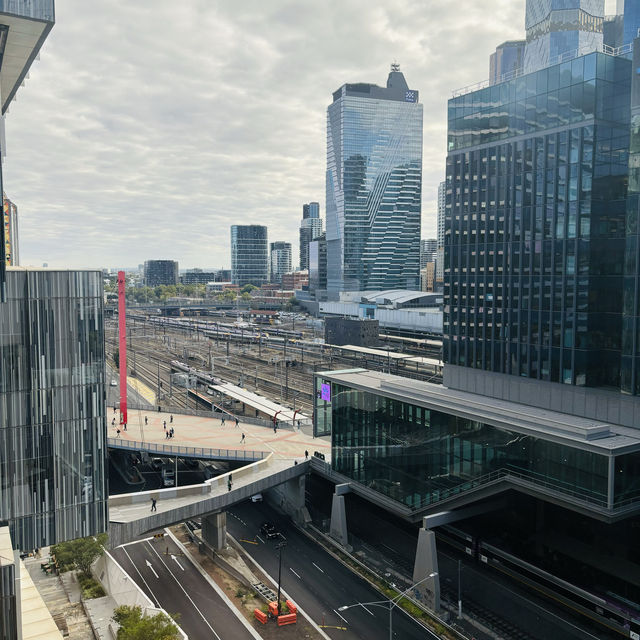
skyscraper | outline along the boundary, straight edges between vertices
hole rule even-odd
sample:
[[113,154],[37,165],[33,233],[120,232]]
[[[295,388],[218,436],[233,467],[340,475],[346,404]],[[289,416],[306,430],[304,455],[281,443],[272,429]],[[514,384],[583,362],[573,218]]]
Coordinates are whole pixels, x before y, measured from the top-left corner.
[[278,283],[282,283],[282,276],[286,273],[292,272],[292,248],[290,243],[284,242],[272,242],[270,245],[270,268],[271,282]]
[[437,239],[425,239],[420,241],[420,269],[424,268],[428,262],[436,263],[437,249]]
[[303,205],[303,218],[301,222],[299,234],[299,244],[300,270],[309,270],[309,243],[315,238],[319,236],[322,232],[322,221],[319,216],[319,205],[316,201]]
[[170,260],[149,260],[144,262],[144,281],[146,286],[153,287],[160,285],[177,285],[179,282],[179,262]]
[[527,41],[525,52],[524,66],[526,72],[535,71],[560,61],[559,56],[578,51],[582,55],[602,48],[603,40],[604,0],[526,0],[526,29]]
[[19,265],[19,243],[18,220],[18,210],[16,205],[7,198],[6,194],[3,194],[3,219],[5,243],[5,257],[7,266],[15,266]]
[[327,261],[326,234],[323,233],[312,241],[309,246],[309,290],[317,296],[316,291],[326,291],[327,285]]
[[269,257],[267,231],[267,227],[258,225],[232,225],[231,230],[231,277],[233,284],[241,286],[248,284],[259,286],[269,282]]
[[495,53],[491,54],[490,59],[490,84],[495,84],[501,82],[503,77],[521,70],[524,64],[524,54],[526,41],[521,40],[515,41],[506,41],[497,47]]
[[327,113],[327,171],[326,178],[328,290],[334,295],[341,291],[378,290],[395,288],[416,289],[419,285],[419,255],[422,167],[422,106],[418,101],[418,91],[410,89],[397,65],[393,65],[385,87],[365,83],[345,84],[335,92]]
[[640,3],[636,0],[623,0],[623,13],[624,18],[623,39],[623,43],[626,44],[632,43],[634,39],[638,36],[638,31],[640,28]]
[[439,185],[438,190],[437,229],[437,246],[436,269],[436,282],[440,284],[444,282],[444,248],[445,226],[446,189],[446,182],[442,181]]

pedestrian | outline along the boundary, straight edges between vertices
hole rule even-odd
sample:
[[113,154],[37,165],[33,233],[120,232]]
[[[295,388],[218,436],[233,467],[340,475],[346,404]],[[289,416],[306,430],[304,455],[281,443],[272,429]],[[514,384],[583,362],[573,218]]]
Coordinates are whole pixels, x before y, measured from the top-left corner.
[[169,433],[165,428],[165,439],[168,439],[169,437]]
[[239,421],[238,417],[235,417],[235,425],[237,429],[239,426]]
[[173,427],[172,427],[169,432],[170,434],[170,438],[173,438],[174,434],[174,430]]
[[120,429],[117,429],[116,433],[116,437],[120,437],[120,433],[121,433]]
[[156,501],[157,502],[155,498],[151,498],[151,512],[157,511],[156,505]]
[[228,491],[230,492],[232,488],[232,481],[230,477],[229,476],[228,483]]
[[173,423],[173,416],[171,413],[170,418],[170,423]]
[[165,429],[166,431],[166,421],[167,420],[163,421],[163,426]]
[[222,415],[221,420],[221,426],[224,426],[225,424],[225,415]]
[[113,418],[112,421],[112,427],[115,427],[115,418]]
[[113,411],[114,415],[116,412],[116,408],[114,405]]
[[145,427],[148,423],[148,419],[146,415],[145,418]]
[[300,429],[301,425],[301,421],[299,419],[297,422],[298,429]]
[[305,449],[305,459],[308,459],[309,454],[307,449],[306,451]]
[[125,423],[127,422],[123,423],[123,428],[126,433],[127,429],[127,423]]
[[273,429],[275,435],[277,432],[277,427],[275,423],[274,424]]
[[245,435],[243,432],[241,438],[241,443],[245,443]]

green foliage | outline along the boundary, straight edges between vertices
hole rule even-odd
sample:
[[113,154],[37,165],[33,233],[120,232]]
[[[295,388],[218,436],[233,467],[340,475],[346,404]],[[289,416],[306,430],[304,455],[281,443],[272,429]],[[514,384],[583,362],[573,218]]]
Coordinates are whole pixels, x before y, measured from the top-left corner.
[[158,285],[154,287],[128,287],[126,291],[126,297],[127,301],[142,304],[164,304],[168,298],[177,296],[184,297],[204,297],[206,290],[206,285],[202,284],[191,284],[187,285]]
[[75,569],[90,577],[90,568],[94,561],[104,553],[104,547],[107,543],[108,537],[106,532],[95,537],[80,538],[52,546],[51,551],[55,556],[59,567],[62,572]]
[[123,605],[114,610],[113,620],[120,625],[117,636],[118,640],[179,640],[180,637],[176,626],[164,613],[159,613],[153,616],[144,616],[141,607]]
[[106,595],[104,590],[98,581],[91,577],[81,574],[80,574],[78,578],[82,593],[82,597],[85,599],[89,599],[102,597]]
[[251,294],[247,292],[243,292],[241,295],[241,299],[245,302],[248,302],[252,300],[252,298]]
[[249,293],[254,290],[258,289],[258,287],[252,284],[245,284],[241,289],[241,293]]

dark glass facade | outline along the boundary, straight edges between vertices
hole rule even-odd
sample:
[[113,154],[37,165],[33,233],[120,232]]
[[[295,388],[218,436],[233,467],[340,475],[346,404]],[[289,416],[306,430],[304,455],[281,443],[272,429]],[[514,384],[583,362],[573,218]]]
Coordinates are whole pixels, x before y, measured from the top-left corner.
[[[316,394],[317,434],[332,432],[332,468],[354,480],[413,508],[417,508],[438,502],[500,478],[512,477],[538,488],[549,490],[597,507],[614,510],[640,500],[640,452],[614,457],[611,465],[608,455],[551,440],[497,427],[467,418],[446,413],[325,379],[318,373]],[[328,402],[322,399],[322,384],[329,384],[331,388]]]
[[231,267],[232,283],[241,286],[248,284],[260,286],[269,282],[269,257],[267,233],[267,227],[258,225],[232,225],[231,230]]
[[144,280],[146,286],[153,287],[160,285],[177,285],[179,282],[179,262],[170,260],[150,260],[144,262]]
[[640,28],[640,3],[636,0],[624,0],[624,19],[623,36],[624,44],[632,43],[635,38],[638,37],[638,31]]
[[7,271],[8,300],[0,306],[0,490],[0,521],[8,521],[12,539],[17,548],[27,550],[106,531],[107,523],[105,376],[102,272],[46,271],[17,269]]
[[620,378],[622,302],[629,137],[631,61],[598,52],[449,100],[445,254],[444,354],[446,363],[580,386],[619,387]]

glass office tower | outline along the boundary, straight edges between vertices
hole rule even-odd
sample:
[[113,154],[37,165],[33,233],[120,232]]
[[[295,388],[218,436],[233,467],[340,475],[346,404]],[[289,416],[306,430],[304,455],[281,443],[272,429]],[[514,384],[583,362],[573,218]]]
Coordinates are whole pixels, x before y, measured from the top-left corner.
[[490,59],[490,84],[496,84],[502,81],[504,76],[512,75],[522,69],[524,62],[524,54],[526,43],[523,39],[515,41],[506,41],[497,47],[495,53],[491,54]]
[[632,43],[635,38],[638,37],[638,31],[640,28],[640,2],[637,0],[624,0],[624,5],[623,14],[624,18],[623,37],[624,44]]
[[303,205],[303,218],[300,225],[299,234],[299,258],[300,270],[309,270],[309,243],[322,234],[323,223],[319,215],[319,203],[313,202]]
[[269,282],[269,257],[267,233],[267,227],[258,225],[232,225],[231,230],[231,261],[232,283],[241,286],[248,284],[260,286]]
[[449,153],[447,161],[447,217],[445,247],[445,287],[444,352],[447,364],[572,385],[619,388],[622,310],[622,275],[624,263],[626,188],[628,165],[631,62],[621,57],[594,53],[449,100]]
[[105,385],[102,271],[47,271],[10,267],[7,272],[7,300],[0,309],[0,521],[8,521],[15,548],[27,550],[106,531],[107,525],[107,507]]
[[526,0],[526,30],[527,40],[524,63],[525,71],[535,71],[560,61],[559,56],[568,55],[575,56],[575,51],[584,54],[603,48],[604,0]]
[[422,105],[418,103],[418,92],[409,88],[402,73],[393,65],[385,88],[370,84],[345,84],[333,94],[333,103],[328,107],[327,122],[326,227],[328,278],[327,287],[330,292],[393,289],[417,289],[419,285],[419,250],[421,210],[422,152]]

